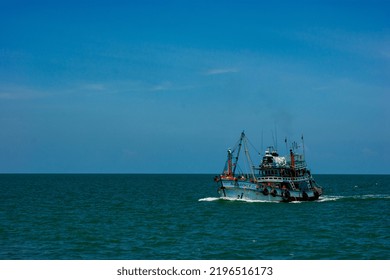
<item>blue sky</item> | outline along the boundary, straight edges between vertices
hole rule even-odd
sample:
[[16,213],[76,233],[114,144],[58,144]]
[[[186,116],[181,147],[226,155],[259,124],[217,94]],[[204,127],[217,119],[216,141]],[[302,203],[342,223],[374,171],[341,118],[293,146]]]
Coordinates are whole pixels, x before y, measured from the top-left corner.
[[307,160],[314,173],[389,174],[390,114],[390,1],[5,1],[0,2],[0,172],[67,172],[142,173],[219,173],[224,166],[226,150],[234,144],[243,130],[260,151],[262,145],[273,144],[273,135],[277,130],[280,152],[285,152],[283,139],[299,140],[304,133]]

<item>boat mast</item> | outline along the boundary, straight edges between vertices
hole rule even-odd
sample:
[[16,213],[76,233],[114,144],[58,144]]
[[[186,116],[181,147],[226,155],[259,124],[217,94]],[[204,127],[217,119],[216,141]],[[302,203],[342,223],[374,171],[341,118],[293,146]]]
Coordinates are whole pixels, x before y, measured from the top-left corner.
[[293,176],[291,177],[295,177],[295,157],[294,153],[292,149],[290,149],[290,153],[291,167],[293,174],[292,174]]
[[244,139],[244,143],[245,153],[247,158],[247,162],[248,162],[251,175],[255,183],[256,179],[256,178],[254,174],[254,168],[253,163],[250,156],[247,143],[246,138]]
[[235,159],[234,168],[233,166],[233,171],[232,175],[234,176],[238,161],[241,148],[243,139],[244,139],[245,135],[244,130],[241,134],[241,135],[238,147],[237,155]]

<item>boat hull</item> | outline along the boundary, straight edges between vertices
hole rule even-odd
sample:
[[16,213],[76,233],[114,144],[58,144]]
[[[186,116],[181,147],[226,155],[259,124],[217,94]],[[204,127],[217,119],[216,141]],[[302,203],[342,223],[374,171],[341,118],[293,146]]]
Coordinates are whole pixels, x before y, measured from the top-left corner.
[[218,190],[220,197],[225,198],[258,201],[282,202],[303,201],[311,201],[318,200],[321,194],[318,190],[291,190],[283,189],[272,187],[265,186],[261,187],[257,184],[245,181],[246,182],[233,181],[227,180],[229,181],[222,181],[220,186]]

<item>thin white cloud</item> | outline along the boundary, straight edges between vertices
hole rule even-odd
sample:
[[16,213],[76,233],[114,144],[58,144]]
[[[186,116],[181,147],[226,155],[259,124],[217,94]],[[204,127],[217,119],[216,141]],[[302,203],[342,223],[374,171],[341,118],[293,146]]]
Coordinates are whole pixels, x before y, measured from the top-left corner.
[[94,91],[102,91],[106,90],[106,86],[104,84],[100,83],[89,83],[91,84],[87,84],[83,85],[83,89]]
[[204,73],[207,75],[219,75],[221,74],[236,73],[240,71],[236,68],[213,68],[215,69],[210,69]]
[[6,100],[17,99],[14,97],[16,96],[8,92],[0,92],[0,99]]
[[328,91],[333,89],[335,87],[327,85],[320,86],[322,85],[314,87],[311,89],[314,91]]
[[380,53],[384,58],[389,59],[390,59],[390,50],[388,49],[384,49],[380,51]]
[[150,90],[151,91],[161,91],[168,90],[172,88],[172,84],[169,82],[165,82],[158,84],[151,87]]
[[0,87],[0,100],[20,100],[37,99],[46,97],[48,95],[47,92],[17,85],[16,86],[12,85],[6,85],[8,86],[4,86]]
[[313,28],[303,31],[286,33],[284,36],[288,38],[308,43],[311,46],[321,46],[321,48],[326,48],[358,55],[362,55],[368,57],[373,57],[388,58],[388,48],[390,37],[385,33],[373,33],[353,32],[349,32],[337,29],[321,28]]
[[92,92],[96,93],[109,94],[125,94],[148,93],[152,92],[173,91],[180,91],[193,89],[196,86],[190,85],[180,85],[175,84],[170,81],[163,81],[152,83],[139,80],[123,80],[114,82],[112,81],[103,83],[85,82],[81,83],[73,88],[69,88],[65,91],[68,93],[87,93],[87,94]]
[[150,91],[154,92],[163,91],[182,91],[194,89],[196,86],[188,84],[189,85],[182,85],[171,83],[173,82],[165,81],[167,82],[162,82],[158,84],[154,85],[145,85],[145,91]]

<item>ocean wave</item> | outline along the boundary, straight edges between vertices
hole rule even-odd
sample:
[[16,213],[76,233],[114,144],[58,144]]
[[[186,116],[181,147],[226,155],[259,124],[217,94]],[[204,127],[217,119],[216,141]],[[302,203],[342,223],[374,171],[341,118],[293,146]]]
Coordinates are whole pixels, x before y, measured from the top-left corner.
[[[342,200],[355,200],[378,199],[390,199],[390,195],[384,194],[368,194],[366,195],[343,196],[337,195],[327,195],[321,196],[319,200],[315,201],[319,203],[335,201]],[[206,198],[202,198],[198,199],[199,202],[203,202],[224,201],[237,201],[251,203],[279,203],[279,201],[260,200],[242,199],[237,198],[219,197],[204,197]],[[289,203],[306,203],[303,201],[292,201]]]
[[390,195],[386,194],[368,194],[366,195],[356,196],[356,198],[361,199],[390,199]]
[[365,194],[367,195],[363,195],[343,196],[335,196],[325,195],[321,197],[318,201],[319,202],[325,202],[341,200],[357,200],[376,199],[390,199],[390,195],[386,194]]
[[279,201],[260,200],[243,199],[239,198],[220,197],[205,197],[207,198],[202,198],[197,201],[203,202],[222,201],[236,201],[252,203],[279,203]]
[[205,197],[207,198],[202,198],[197,201],[207,201],[205,202],[215,201],[221,199],[218,197]]
[[320,199],[316,201],[318,202],[323,202],[334,201],[339,200],[345,198],[344,196],[323,196],[319,198]]

